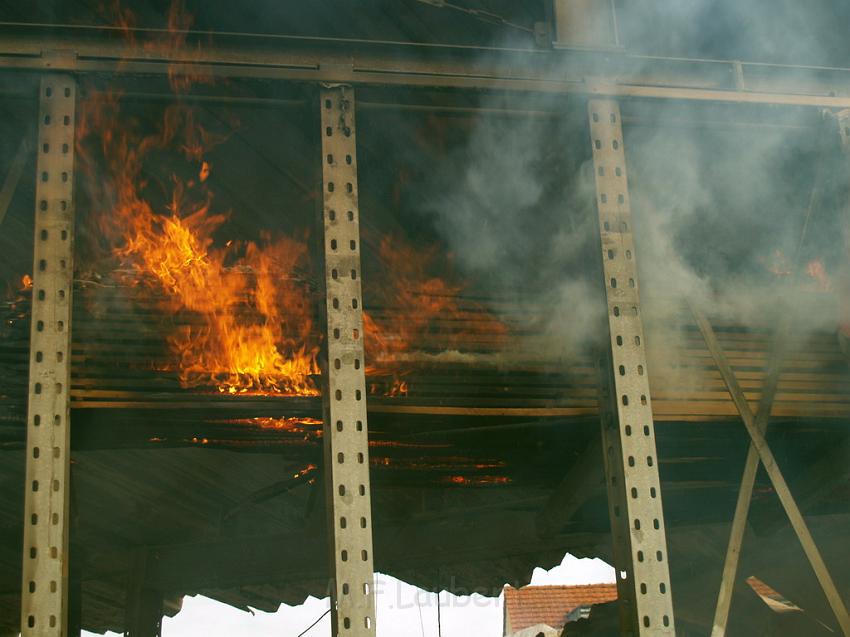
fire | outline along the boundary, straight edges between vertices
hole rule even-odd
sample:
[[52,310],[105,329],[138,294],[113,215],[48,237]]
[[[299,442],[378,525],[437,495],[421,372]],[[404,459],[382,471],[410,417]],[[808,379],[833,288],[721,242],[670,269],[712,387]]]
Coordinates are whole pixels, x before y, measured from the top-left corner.
[[391,387],[386,394],[389,397],[407,397],[409,389],[407,381],[403,381],[398,378],[394,379]]
[[[314,305],[309,284],[306,236],[262,235],[259,241],[216,240],[224,233],[230,213],[215,206],[214,188],[219,168],[210,157],[214,149],[227,141],[236,125],[216,123],[212,128],[203,126],[201,114],[183,98],[195,84],[213,82],[198,64],[200,50],[186,39],[192,23],[180,0],[172,0],[167,26],[158,39],[138,44],[134,35],[135,15],[115,4],[112,21],[123,29],[129,49],[140,48],[150,55],[165,52],[182,61],[170,68],[169,82],[176,99],[159,112],[148,110],[157,122],[154,129],[126,112],[120,93],[89,90],[81,109],[77,140],[79,162],[88,178],[89,199],[92,209],[87,221],[97,225],[81,235],[94,243],[92,254],[119,260],[118,277],[161,306],[171,359],[152,363],[154,369],[175,370],[182,386],[236,394],[316,395],[320,338],[315,330]],[[447,261],[435,246],[420,248],[395,235],[380,240],[380,259],[388,276],[374,287],[378,312],[390,307],[392,312],[363,314],[369,373],[381,372],[394,378],[388,396],[407,396],[410,387],[401,364],[403,354],[426,341],[431,333],[439,334],[437,349],[457,348],[471,330],[499,338],[507,333],[504,325],[489,314],[458,302],[465,285],[453,282]]]
[[[152,290],[166,314],[175,317],[176,328],[166,337],[183,387],[213,387],[224,393],[317,395],[313,376],[319,372],[316,357],[320,347],[314,334],[309,287],[299,273],[306,268],[307,249],[304,241],[285,236],[264,235],[261,242],[231,242],[216,248],[213,236],[227,220],[228,214],[213,211],[213,192],[210,186],[211,164],[206,155],[230,135],[209,131],[200,125],[195,110],[179,98],[195,83],[208,79],[191,73],[191,68],[183,64],[168,75],[177,100],[163,110],[157,131],[143,135],[137,122],[122,113],[120,94],[92,92],[82,107],[78,150],[82,165],[90,177],[91,201],[104,206],[92,215],[98,219],[100,234],[111,246],[111,251],[131,272],[128,283]],[[168,14],[169,29],[164,39],[145,48],[186,49],[185,32],[190,24],[180,2],[174,2]],[[165,158],[179,160],[187,169],[173,173],[166,183],[149,184],[150,166]],[[132,14],[119,11],[119,23],[132,27]]]
[[823,263],[820,259],[816,259],[809,262],[806,267],[806,273],[815,283],[819,291],[831,291],[831,284],[829,276],[827,275],[825,267]]
[[369,290],[370,304],[374,309],[364,313],[364,323],[366,354],[370,364],[367,372],[373,374],[388,373],[394,376],[392,383],[385,396],[407,396],[410,384],[399,377],[408,371],[401,367],[401,355],[410,351],[415,344],[425,349],[429,346],[422,341],[431,333],[438,334],[436,347],[443,349],[459,348],[473,333],[489,335],[496,342],[503,340],[507,333],[507,327],[491,314],[470,302],[465,309],[460,306],[460,296],[466,286],[454,280],[451,270],[451,261],[439,252],[438,246],[415,247],[402,236],[386,235],[380,240],[379,255],[384,271],[392,276]]
[[493,476],[489,475],[479,476],[470,476],[455,475],[446,477],[443,481],[446,483],[459,486],[489,486],[509,484],[512,480],[506,476]]

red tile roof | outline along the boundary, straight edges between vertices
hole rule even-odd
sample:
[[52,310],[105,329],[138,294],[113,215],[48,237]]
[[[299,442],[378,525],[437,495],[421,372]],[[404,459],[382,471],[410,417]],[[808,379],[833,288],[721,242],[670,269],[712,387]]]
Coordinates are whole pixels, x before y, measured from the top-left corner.
[[554,628],[562,628],[565,624],[567,615],[577,607],[609,602],[617,599],[616,583],[567,586],[529,586],[517,589],[510,586],[504,587],[504,594],[506,621],[512,633],[541,623]]

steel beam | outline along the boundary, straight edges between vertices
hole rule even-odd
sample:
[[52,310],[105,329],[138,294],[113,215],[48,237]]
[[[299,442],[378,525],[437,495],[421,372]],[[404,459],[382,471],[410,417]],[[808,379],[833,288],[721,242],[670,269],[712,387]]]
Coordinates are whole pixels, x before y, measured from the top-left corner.
[[714,361],[743,421],[758,456],[766,471],[823,591],[845,637],[850,637],[850,616],[816,544],[782,474],[762,431],[757,426],[752,411],[710,324],[703,314],[694,307],[693,311],[696,321]]
[[324,456],[328,519],[329,559],[332,569],[332,634],[352,637],[375,637],[375,614],[372,533],[362,310],[360,246],[354,90],[345,86],[335,86],[320,90],[323,185],[323,226],[327,335],[327,355],[324,390]]
[[149,550],[142,548],[135,551],[133,555],[130,573],[128,573],[125,603],[125,629],[124,636],[129,637],[160,637],[162,628],[163,608],[163,596],[161,592],[150,585],[149,568],[151,562]]
[[601,404],[604,456],[621,613],[621,627],[624,635],[675,635],[665,531],[641,311],[620,111],[616,100],[589,100],[590,135],[594,168],[610,345],[603,366],[605,374]]
[[37,159],[34,258],[32,303],[23,550],[22,636],[66,636],[68,627],[68,546],[70,442],[69,399],[72,289],[73,285],[74,180],[75,80],[69,76],[50,74],[43,77],[40,84]]
[[[164,52],[155,47],[130,46],[102,26],[63,25],[26,25],[0,23],[0,68],[52,72],[140,74],[180,73],[184,64],[187,72],[234,78],[417,87],[435,87],[519,92],[783,105],[850,109],[850,68],[807,67],[744,62],[631,55],[621,51],[609,51],[484,48],[418,43],[222,33],[187,34],[204,41],[204,46]],[[161,37],[161,32],[136,29],[133,34],[139,44]]]

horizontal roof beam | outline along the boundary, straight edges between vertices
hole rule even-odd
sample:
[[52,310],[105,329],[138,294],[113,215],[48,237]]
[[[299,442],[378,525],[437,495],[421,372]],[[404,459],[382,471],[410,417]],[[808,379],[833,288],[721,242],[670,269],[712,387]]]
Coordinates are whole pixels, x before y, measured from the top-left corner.
[[394,42],[355,41],[287,36],[252,36],[244,34],[214,34],[204,39],[208,44],[171,50],[142,46],[143,37],[156,38],[158,33],[139,33],[135,47],[99,28],[58,26],[49,28],[9,24],[0,37],[0,69],[89,73],[156,74],[185,71],[223,77],[413,87],[431,87],[547,94],[569,94],[835,108],[850,108],[850,69],[762,64],[727,61],[635,56],[619,50],[537,49],[493,49]]

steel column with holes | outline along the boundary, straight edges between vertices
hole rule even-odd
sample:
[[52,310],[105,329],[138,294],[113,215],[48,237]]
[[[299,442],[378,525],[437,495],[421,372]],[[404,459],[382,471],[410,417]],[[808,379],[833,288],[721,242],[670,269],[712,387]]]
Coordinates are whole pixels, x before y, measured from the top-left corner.
[[362,311],[360,246],[354,90],[349,87],[337,85],[320,91],[323,180],[323,214],[327,333],[327,360],[324,393],[324,440],[330,558],[332,569],[332,634],[356,637],[375,637],[375,618],[370,491]]
[[22,636],[63,636],[67,634],[69,473],[70,463],[69,398],[74,216],[73,185],[75,101],[76,82],[73,78],[62,75],[45,75],[40,83],[37,160],[34,259],[31,326],[24,531],[23,537]]
[[667,551],[641,313],[636,262],[620,113],[617,101],[592,99],[589,103],[590,128],[606,296],[610,346],[603,364],[602,427],[606,475],[620,602],[622,631],[624,635],[671,635],[675,634],[667,555]]

